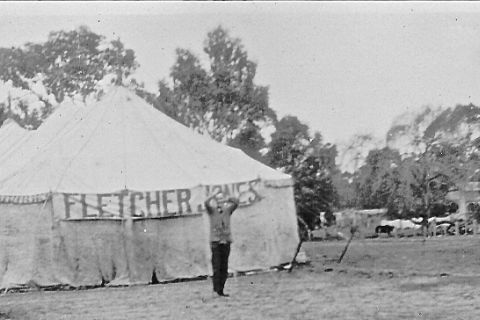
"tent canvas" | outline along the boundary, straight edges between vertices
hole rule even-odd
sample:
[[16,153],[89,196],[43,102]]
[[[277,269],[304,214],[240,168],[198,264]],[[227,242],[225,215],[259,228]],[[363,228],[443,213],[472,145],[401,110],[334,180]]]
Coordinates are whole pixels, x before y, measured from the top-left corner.
[[97,102],[87,107],[77,109],[68,120],[54,122],[48,130],[38,130],[36,149],[22,157],[26,160],[8,164],[8,170],[0,171],[0,279],[2,288],[23,285],[48,285],[67,284],[72,286],[108,284],[138,284],[151,282],[153,275],[160,281],[209,274],[208,222],[203,205],[204,198],[218,189],[240,198],[241,205],[232,218],[233,238],[230,268],[238,271],[264,268],[289,262],[298,242],[296,219],[291,177],[253,160],[241,151],[218,143],[176,122],[154,108],[126,88],[114,87]]
[[[56,108],[52,115],[47,119],[44,122],[38,129],[30,131],[21,128],[16,122],[5,125],[0,128],[1,143],[0,148],[3,152],[0,153],[0,176],[4,176],[10,173],[23,169],[24,166],[28,166],[37,154],[44,151],[47,145],[51,143],[58,135],[62,135],[64,131],[69,129],[73,121],[80,116],[79,111],[86,107],[82,102],[78,102],[67,100]],[[2,133],[5,126],[5,134]]]
[[27,142],[30,136],[30,131],[23,128],[13,119],[6,119],[3,123],[0,128],[0,160],[4,157],[8,157],[9,154],[19,146]]

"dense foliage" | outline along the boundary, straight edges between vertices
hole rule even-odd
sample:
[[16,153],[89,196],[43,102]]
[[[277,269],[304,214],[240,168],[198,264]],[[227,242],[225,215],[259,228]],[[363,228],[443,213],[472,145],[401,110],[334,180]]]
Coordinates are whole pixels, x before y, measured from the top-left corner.
[[442,215],[450,211],[451,203],[446,196],[449,191],[460,189],[465,189],[469,182],[478,180],[478,176],[480,165],[480,155],[477,143],[468,136],[453,142],[445,139],[425,137],[418,141],[422,146],[417,147],[423,151],[402,156],[397,151],[386,148],[381,150],[371,150],[364,164],[355,175],[354,183],[356,190],[356,205],[362,208],[388,208],[391,217],[411,217],[415,216],[428,217]]
[[328,144],[323,144],[321,134],[316,132],[313,138],[310,136],[308,127],[293,116],[286,116],[277,123],[276,131],[272,136],[269,151],[266,155],[267,161],[270,165],[279,168],[292,175],[295,181],[295,198],[298,215],[312,228],[317,224],[321,212],[325,212],[327,217],[331,219],[333,207],[337,200],[338,195],[333,183],[333,177],[336,172],[335,159],[337,153],[335,146]]
[[[102,80],[108,78],[113,82],[120,83],[132,73],[138,67],[133,50],[125,48],[121,40],[106,41],[104,37],[91,31],[86,27],[81,27],[71,31],[55,31],[50,33],[46,42],[42,43],[26,43],[23,47],[0,48],[0,80],[11,83],[15,87],[27,90],[36,95],[42,104],[41,108],[30,110],[26,102],[20,98],[15,101],[10,100],[3,104],[3,109],[24,126],[36,128],[52,111],[52,106],[63,101],[66,96],[76,96],[85,97],[98,90],[97,84]],[[19,113],[12,112],[13,107],[20,109]]]

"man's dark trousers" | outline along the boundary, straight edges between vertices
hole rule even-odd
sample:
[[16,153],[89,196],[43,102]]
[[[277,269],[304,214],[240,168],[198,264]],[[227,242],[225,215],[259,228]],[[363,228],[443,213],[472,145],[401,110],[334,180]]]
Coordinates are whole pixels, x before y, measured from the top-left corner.
[[212,257],[213,279],[213,290],[219,294],[223,294],[224,285],[228,277],[228,261],[230,250],[230,243],[226,243],[212,242],[211,245]]

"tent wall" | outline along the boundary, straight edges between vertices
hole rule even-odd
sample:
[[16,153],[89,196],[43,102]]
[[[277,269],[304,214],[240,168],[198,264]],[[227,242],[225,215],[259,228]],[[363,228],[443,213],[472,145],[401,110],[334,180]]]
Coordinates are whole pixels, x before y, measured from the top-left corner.
[[230,268],[234,270],[243,271],[255,269],[262,269],[288,262],[292,259],[294,253],[299,240],[297,226],[296,212],[293,194],[293,186],[277,188],[267,187],[263,189],[261,196],[264,198],[255,205],[238,209],[234,214],[232,218],[233,245],[230,262]]
[[42,203],[26,204],[0,204],[1,223],[0,224],[0,278],[1,288],[8,288],[23,285],[35,285],[44,286],[56,284],[52,260],[52,228],[51,203],[47,201]]
[[[102,281],[114,285],[151,283],[153,272],[159,281],[211,274],[208,234],[208,217],[206,213],[160,219],[156,218],[125,219],[57,219],[65,213],[58,212],[58,201],[63,201],[63,197],[54,198],[53,202],[26,205],[0,204],[0,211],[2,215],[0,257],[0,275],[3,288],[21,285],[49,285],[66,284],[74,286],[101,285]],[[261,200],[249,206],[240,207],[234,214],[232,221],[234,242],[232,246],[230,271],[241,271],[265,268],[287,262],[291,259],[298,242],[295,211],[292,186],[278,188],[264,187],[261,191]]]

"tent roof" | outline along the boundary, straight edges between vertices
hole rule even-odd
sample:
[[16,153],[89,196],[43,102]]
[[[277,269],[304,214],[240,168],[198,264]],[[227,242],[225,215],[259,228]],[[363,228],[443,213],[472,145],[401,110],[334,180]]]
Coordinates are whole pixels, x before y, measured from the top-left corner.
[[0,128],[0,159],[8,155],[20,145],[26,142],[29,137],[31,132],[23,128],[14,120],[9,118],[10,119],[5,120]]
[[133,190],[162,190],[194,187],[200,185],[224,184],[247,181],[259,178],[267,180],[285,180],[291,177],[250,158],[240,150],[223,145],[184,126],[155,109],[131,91],[122,87],[114,87],[97,102],[87,107],[75,110],[74,115],[60,121],[47,122],[39,128],[35,148],[28,156],[28,160],[0,173],[0,195],[31,195],[52,192],[83,193],[108,193],[126,189]]
[[66,101],[55,108],[55,111],[44,122],[37,130],[30,131],[20,128],[18,124],[14,123],[17,131],[22,130],[27,133],[22,140],[15,140],[14,135],[11,135],[8,142],[12,147],[7,151],[0,153],[0,176],[3,179],[17,170],[22,170],[40,153],[45,149],[48,144],[55,140],[57,136],[61,135],[63,131],[67,130],[84,104]]

